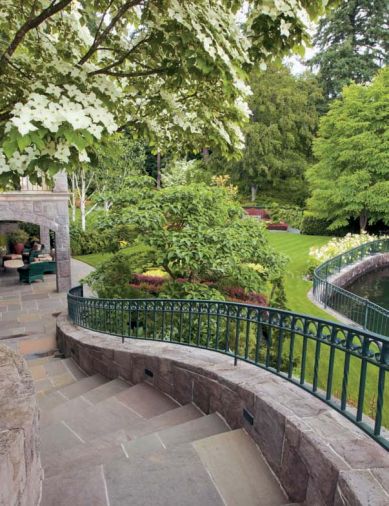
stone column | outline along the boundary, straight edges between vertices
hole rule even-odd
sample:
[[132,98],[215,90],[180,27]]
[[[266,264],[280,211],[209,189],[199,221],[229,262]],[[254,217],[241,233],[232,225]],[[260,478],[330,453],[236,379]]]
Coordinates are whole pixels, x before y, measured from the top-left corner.
[[65,171],[61,171],[56,174],[54,178],[54,187],[53,191],[57,193],[60,192],[68,192],[68,188],[67,175]]
[[71,262],[70,247],[69,224],[68,201],[68,188],[66,172],[60,172],[55,177],[54,193],[64,193],[64,198],[57,201],[57,218],[58,228],[56,232],[55,245],[57,269],[57,292],[67,292],[71,287]]
[[49,252],[50,252],[50,230],[48,227],[41,225],[40,226],[40,241],[44,246],[46,251]]

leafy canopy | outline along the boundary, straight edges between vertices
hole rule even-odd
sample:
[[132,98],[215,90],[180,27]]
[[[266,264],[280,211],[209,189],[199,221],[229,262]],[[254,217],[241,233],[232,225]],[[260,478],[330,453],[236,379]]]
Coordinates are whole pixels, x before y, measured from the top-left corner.
[[220,282],[256,291],[264,288],[266,281],[281,278],[284,264],[283,258],[270,247],[265,236],[263,224],[256,220],[245,216],[242,209],[234,199],[229,188],[218,186],[207,187],[203,184],[191,184],[183,186],[174,186],[158,191],[152,191],[146,199],[144,195],[136,205],[113,210],[108,217],[114,222],[136,223],[139,231],[139,239],[149,248],[150,254],[149,264],[159,266],[169,273],[172,279],[185,278],[191,283],[199,283],[205,281]]
[[[72,163],[89,161],[88,150],[104,136],[125,125],[131,129],[132,135],[146,136],[151,144],[165,151],[173,145],[187,151],[210,145],[219,147],[223,154],[231,156],[244,145],[240,127],[247,119],[246,97],[249,92],[246,82],[247,71],[255,64],[260,64],[293,48],[300,47],[307,41],[306,28],[302,20],[321,14],[329,0],[187,0],[23,0],[15,11],[14,0],[2,0],[0,8],[0,77],[2,84],[0,99],[0,171],[8,177],[23,174],[34,176],[38,170],[53,173]],[[241,7],[247,7],[246,19],[242,28],[237,21]]]
[[321,118],[319,135],[314,145],[314,151],[319,162],[309,171],[308,175],[313,195],[308,202],[308,209],[316,217],[332,220],[331,230],[347,225],[349,218],[359,218],[361,230],[364,230],[368,222],[373,223],[382,220],[389,224],[389,67],[379,72],[370,85],[351,84],[342,91],[343,98],[332,101],[328,114]]
[[338,6],[325,17],[321,18],[314,40],[318,52],[311,60],[311,65],[319,70],[319,78],[323,86],[325,94],[328,98],[334,98],[339,95],[343,87],[353,81],[357,83],[364,83],[370,81],[379,68],[389,63],[389,45],[388,30],[389,20],[389,10],[387,0],[349,0],[340,2]]

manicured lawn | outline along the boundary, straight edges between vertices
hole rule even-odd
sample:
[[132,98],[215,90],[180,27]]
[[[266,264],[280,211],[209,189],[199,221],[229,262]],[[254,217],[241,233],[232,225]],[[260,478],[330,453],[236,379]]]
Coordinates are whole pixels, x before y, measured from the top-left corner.
[[307,295],[312,286],[312,283],[303,279],[307,269],[308,256],[309,250],[312,246],[322,246],[331,239],[327,236],[309,236],[296,234],[292,234],[285,232],[267,232],[267,236],[270,243],[275,249],[289,257],[289,261],[285,278],[285,286],[288,302],[288,308],[292,311],[313,315],[320,318],[327,319],[334,319],[329,314],[319,308],[308,299]]
[[101,263],[109,259],[113,254],[114,253],[96,253],[92,254],[77,256],[73,257],[91,266],[96,267]]

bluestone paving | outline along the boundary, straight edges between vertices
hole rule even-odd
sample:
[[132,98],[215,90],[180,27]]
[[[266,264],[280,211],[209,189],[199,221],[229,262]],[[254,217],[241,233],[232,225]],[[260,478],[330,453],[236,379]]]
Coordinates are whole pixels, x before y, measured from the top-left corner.
[[[55,275],[47,274],[44,282],[38,281],[34,282],[30,285],[19,283],[19,277],[16,271],[7,270],[0,273],[0,340],[4,340],[8,346],[25,356],[32,356],[47,353],[56,349],[55,330],[55,314],[66,310],[66,293],[57,293]],[[94,269],[83,262],[71,259],[73,285],[77,285],[81,279]]]

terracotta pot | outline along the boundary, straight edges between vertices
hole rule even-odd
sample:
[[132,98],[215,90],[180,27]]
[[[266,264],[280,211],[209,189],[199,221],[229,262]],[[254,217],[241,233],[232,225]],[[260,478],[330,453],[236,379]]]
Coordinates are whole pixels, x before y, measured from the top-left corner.
[[17,243],[13,245],[14,251],[17,254],[22,254],[23,251],[25,246],[24,245],[23,243]]

